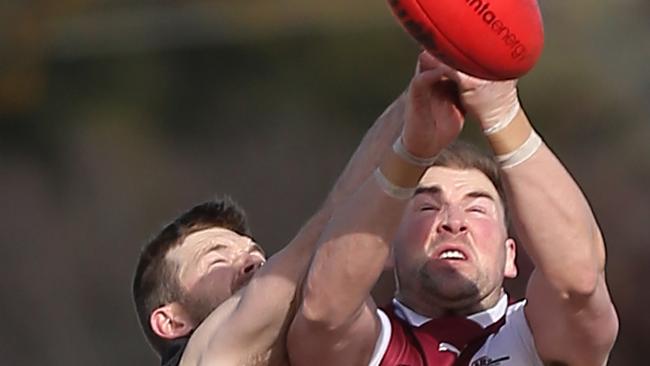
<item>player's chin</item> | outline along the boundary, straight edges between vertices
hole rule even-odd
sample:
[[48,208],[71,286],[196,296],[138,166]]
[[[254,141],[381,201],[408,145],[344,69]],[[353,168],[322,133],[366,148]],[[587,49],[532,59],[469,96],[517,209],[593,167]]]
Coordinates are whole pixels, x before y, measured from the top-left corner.
[[476,272],[476,268],[468,261],[450,261],[432,260],[427,263],[423,269],[423,271],[426,277],[433,281],[440,282],[446,287],[456,288],[461,287],[470,287],[475,286]]
[[475,285],[475,281],[473,279],[472,273],[468,272],[453,270],[455,271],[436,271],[430,275],[437,277],[444,287],[455,288],[473,286]]
[[468,279],[459,277],[452,279],[441,279],[433,284],[430,283],[428,287],[431,292],[442,304],[446,304],[450,308],[460,308],[468,306],[476,301],[479,297],[480,291],[474,282]]

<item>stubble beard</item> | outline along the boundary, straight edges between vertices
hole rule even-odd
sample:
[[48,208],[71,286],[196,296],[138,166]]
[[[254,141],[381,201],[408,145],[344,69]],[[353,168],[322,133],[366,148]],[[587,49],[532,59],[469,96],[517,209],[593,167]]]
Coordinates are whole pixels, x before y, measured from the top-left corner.
[[[223,298],[216,296],[207,296],[201,293],[186,292],[181,303],[183,307],[196,327],[203,321],[229,297]],[[234,294],[249,283],[252,277],[252,276],[233,284],[231,293]]]
[[452,268],[440,271],[431,272],[426,263],[420,268],[418,275],[420,283],[428,297],[437,303],[455,308],[469,306],[475,302],[479,301],[481,292],[478,284],[481,276],[478,274],[473,278],[469,278],[464,274],[459,272]]
[[218,299],[210,297],[203,297],[187,293],[181,304],[195,326],[195,329],[223,302]]

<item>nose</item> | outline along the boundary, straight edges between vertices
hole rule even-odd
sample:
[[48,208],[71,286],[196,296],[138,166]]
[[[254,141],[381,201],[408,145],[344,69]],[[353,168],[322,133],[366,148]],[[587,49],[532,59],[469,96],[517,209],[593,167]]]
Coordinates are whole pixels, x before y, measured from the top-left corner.
[[244,261],[240,269],[240,274],[243,275],[250,275],[252,274],[263,265],[263,261],[259,256],[255,255],[248,255],[244,260]]
[[455,235],[463,234],[467,231],[467,227],[464,216],[461,211],[452,207],[448,207],[444,209],[440,216],[441,218],[437,228],[437,233],[445,233]]

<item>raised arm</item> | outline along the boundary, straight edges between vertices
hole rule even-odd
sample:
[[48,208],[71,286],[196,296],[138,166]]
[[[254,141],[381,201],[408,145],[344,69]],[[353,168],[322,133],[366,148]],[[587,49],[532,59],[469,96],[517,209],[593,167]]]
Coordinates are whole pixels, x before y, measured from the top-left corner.
[[278,342],[284,342],[284,336],[296,289],[316,248],[316,244],[334,209],[352,195],[376,167],[383,153],[401,131],[403,123],[402,113],[405,95],[401,95],[389,106],[368,131],[319,211],[309,219],[289,244],[269,260],[256,274],[247,286],[217,309],[201,324],[192,337],[184,356],[184,365],[201,364],[240,364],[243,358],[255,357],[265,352]]
[[536,267],[527,290],[528,303],[525,313],[534,337],[537,350],[543,361],[574,365],[604,365],[617,335],[618,321],[605,281],[605,249],[602,235],[587,200],[569,173],[533,129],[526,115],[519,105],[515,81],[487,82],[456,73],[456,80],[461,91],[461,99],[468,112],[476,116],[501,165],[514,230]]
[[[251,294],[243,298],[254,307],[256,299],[261,298],[268,299],[267,295],[252,295],[266,290],[258,290],[266,287],[265,279],[270,276],[269,281],[274,281],[277,276],[283,274],[290,282],[288,290],[293,294],[297,280],[305,273],[308,264],[316,249],[317,242],[335,209],[345,203],[359,188],[378,165],[380,158],[399,134],[403,125],[404,93],[391,104],[369,129],[317,213],[303,226],[299,232],[289,244],[269,260],[251,284],[255,285],[245,292]],[[273,296],[282,299],[287,299],[274,293]]]
[[[403,210],[424,171],[432,162],[429,158],[434,156],[457,136],[461,129],[463,118],[451,99],[439,96],[446,93],[445,83],[441,83],[442,72],[436,69],[416,74],[409,87],[404,114],[405,124],[396,149],[384,152],[379,168],[363,184],[349,200],[336,209],[330,222],[321,239],[321,244],[310,267],[304,286],[303,299],[289,332],[288,347],[291,364],[295,366],[342,365],[367,365],[379,333],[379,326],[374,303],[369,299],[370,291],[380,275],[390,252],[390,243],[400,222]],[[437,101],[438,105],[432,105],[433,100]]]

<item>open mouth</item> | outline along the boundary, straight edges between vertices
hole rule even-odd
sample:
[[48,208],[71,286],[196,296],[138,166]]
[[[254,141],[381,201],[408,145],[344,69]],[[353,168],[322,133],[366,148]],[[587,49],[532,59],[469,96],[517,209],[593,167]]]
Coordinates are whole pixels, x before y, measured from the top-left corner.
[[459,250],[452,249],[448,249],[443,251],[439,254],[438,259],[445,260],[465,260],[467,259],[464,253]]
[[439,243],[435,248],[431,254],[431,258],[437,260],[447,262],[447,263],[471,261],[472,259],[470,253],[468,252],[469,248],[467,244],[461,243],[451,243]]

